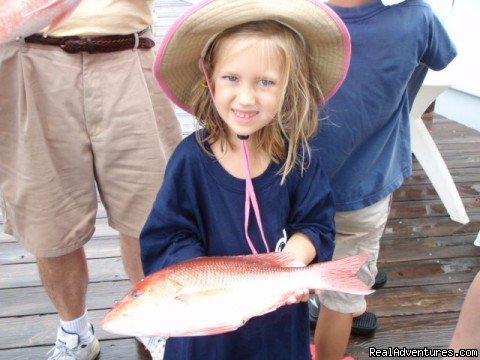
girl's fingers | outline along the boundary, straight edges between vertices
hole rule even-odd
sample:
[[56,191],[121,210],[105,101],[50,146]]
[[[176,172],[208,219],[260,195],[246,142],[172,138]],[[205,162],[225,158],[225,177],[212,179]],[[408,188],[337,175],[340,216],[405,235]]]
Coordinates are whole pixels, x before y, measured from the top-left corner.
[[304,302],[308,301],[309,297],[309,293],[308,289],[300,289],[302,290],[297,290],[294,295],[292,295],[288,298],[286,303],[290,305],[291,304],[299,303],[300,302]]

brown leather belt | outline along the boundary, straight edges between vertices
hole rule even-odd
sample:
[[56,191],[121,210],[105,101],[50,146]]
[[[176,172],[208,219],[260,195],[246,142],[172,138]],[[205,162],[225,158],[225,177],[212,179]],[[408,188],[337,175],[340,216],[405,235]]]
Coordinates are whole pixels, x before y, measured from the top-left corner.
[[[58,46],[63,50],[69,53],[89,52],[90,53],[103,53],[119,51],[135,48],[136,39],[135,34],[102,36],[94,37],[81,37],[77,36],[57,37],[50,37],[39,34],[34,34],[24,38],[25,42]],[[142,49],[149,49],[155,46],[155,42],[149,38],[139,38],[137,48]],[[149,29],[145,29],[137,33],[139,37]]]

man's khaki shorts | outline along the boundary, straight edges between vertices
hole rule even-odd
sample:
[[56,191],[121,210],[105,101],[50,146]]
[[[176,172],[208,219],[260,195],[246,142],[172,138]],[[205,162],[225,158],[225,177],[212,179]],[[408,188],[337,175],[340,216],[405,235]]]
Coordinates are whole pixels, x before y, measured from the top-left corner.
[[96,185],[107,212],[109,225],[123,234],[138,237],[150,210],[163,178],[166,160],[181,139],[181,130],[171,104],[156,83],[151,70],[154,58],[154,50],[128,50],[102,54],[77,53],[69,54],[54,46],[18,42],[0,46],[0,193],[6,222],[4,230],[14,236],[29,251],[39,257],[61,256],[82,247],[91,237],[94,231],[97,207]]
[[[368,255],[369,261],[359,270],[358,277],[368,285],[373,286],[377,272],[376,262],[377,262],[380,244],[379,243],[384,231],[390,210],[391,202],[391,194],[378,202],[360,210],[341,212],[337,212],[335,216],[336,228],[335,248],[333,259],[339,259],[354,255],[361,253]],[[366,310],[366,302],[364,296],[331,291],[323,291],[319,296],[320,302],[329,309],[335,311],[343,313],[360,313]]]

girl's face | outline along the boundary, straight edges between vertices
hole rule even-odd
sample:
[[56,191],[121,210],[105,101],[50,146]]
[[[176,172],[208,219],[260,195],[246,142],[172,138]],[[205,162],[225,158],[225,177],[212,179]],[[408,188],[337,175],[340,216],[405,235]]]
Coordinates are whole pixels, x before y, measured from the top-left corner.
[[277,112],[280,104],[283,85],[283,62],[278,51],[258,36],[242,37],[234,36],[222,40],[218,47],[216,56],[217,62],[213,71],[213,79],[215,91],[215,105],[218,112],[229,128],[229,137],[232,141],[236,141],[236,135],[250,135],[271,123]]

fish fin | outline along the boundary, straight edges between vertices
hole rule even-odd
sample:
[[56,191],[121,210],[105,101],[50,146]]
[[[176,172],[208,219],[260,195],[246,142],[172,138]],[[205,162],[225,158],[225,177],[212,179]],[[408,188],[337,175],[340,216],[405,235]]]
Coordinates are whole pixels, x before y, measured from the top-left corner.
[[[359,254],[338,260],[315,264],[307,267],[308,271],[313,270],[313,277],[309,280],[313,283],[309,287],[310,289],[323,290],[330,290],[343,292],[353,294],[365,295],[375,292],[371,288],[362,282],[356,275],[361,267],[367,260],[368,256],[364,254]],[[317,280],[320,277],[322,281]]]
[[235,256],[243,261],[248,261],[256,263],[278,267],[298,267],[301,265],[294,258],[291,254],[282,252],[280,253],[272,252],[270,253],[265,253],[261,254],[249,255]]

